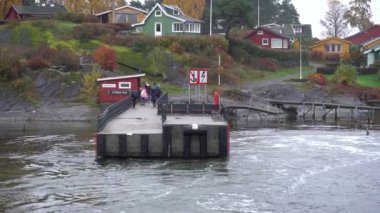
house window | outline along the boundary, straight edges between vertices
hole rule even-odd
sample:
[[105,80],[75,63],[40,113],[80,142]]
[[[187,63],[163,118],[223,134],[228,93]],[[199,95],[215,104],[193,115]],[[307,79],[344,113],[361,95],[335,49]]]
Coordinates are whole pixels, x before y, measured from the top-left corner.
[[263,33],[264,35],[263,30],[258,30],[257,33],[257,35],[263,35]]
[[156,18],[157,17],[161,17],[162,15],[162,11],[160,10],[156,10],[155,13]]
[[332,53],[338,53],[342,52],[342,45],[340,44],[327,44],[329,45],[325,45],[325,52]]
[[185,26],[185,32],[196,33],[200,33],[201,27],[202,26],[198,23],[186,23]]
[[102,88],[116,88],[116,84],[102,84]]
[[283,45],[282,43],[282,39],[278,39],[274,38],[271,40],[271,48],[276,49],[281,49]]
[[183,32],[183,23],[180,23],[176,22],[172,24],[172,32]]
[[302,27],[294,27],[294,32],[297,33],[302,33]]
[[267,38],[262,38],[262,45],[265,46],[269,45],[269,39]]
[[179,10],[173,10],[173,15],[179,15]]
[[131,83],[129,82],[119,82],[119,89],[131,89]]

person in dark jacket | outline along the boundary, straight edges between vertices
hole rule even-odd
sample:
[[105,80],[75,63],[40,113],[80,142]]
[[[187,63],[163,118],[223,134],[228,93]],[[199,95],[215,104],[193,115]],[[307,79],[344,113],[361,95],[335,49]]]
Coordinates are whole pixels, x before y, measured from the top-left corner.
[[136,102],[139,96],[139,92],[137,89],[136,91],[132,91],[131,94],[131,96],[133,104],[133,108],[135,108]]
[[161,90],[159,86],[154,83],[153,87],[151,91],[151,98],[153,105],[153,107],[156,107],[156,103],[158,98],[159,98],[161,94]]

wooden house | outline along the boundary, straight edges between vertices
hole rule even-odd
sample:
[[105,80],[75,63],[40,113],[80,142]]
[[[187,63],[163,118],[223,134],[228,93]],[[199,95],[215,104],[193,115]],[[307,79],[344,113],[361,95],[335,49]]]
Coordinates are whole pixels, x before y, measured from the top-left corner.
[[[118,23],[127,23],[134,24],[143,21],[148,13],[147,11],[127,5],[125,6],[119,7],[115,9],[115,22]],[[95,15],[98,19],[100,23],[112,23],[112,10],[108,10],[103,12],[96,14]]]
[[349,55],[350,47],[352,43],[343,39],[341,39],[337,37],[330,37],[316,42],[312,45],[310,47],[310,52],[316,52],[320,53],[323,59],[334,58],[335,56],[339,56],[338,59],[341,57],[348,57]]
[[20,5],[12,5],[12,6],[8,11],[4,19],[7,20],[21,20],[30,19],[47,18],[51,18],[60,13],[66,13],[67,11],[65,7],[63,6],[56,6],[52,7],[48,6],[43,7],[43,6]]
[[130,75],[114,77],[103,78],[97,79],[97,82],[99,86],[99,100],[100,104],[110,104],[115,103],[131,95],[131,92],[134,91],[139,90],[141,85],[141,78],[145,76],[145,74],[137,74],[135,75]]
[[276,49],[289,49],[290,45],[290,38],[270,29],[267,27],[259,27],[254,30],[249,32],[244,38],[259,46],[263,48]]
[[166,5],[157,3],[152,9],[146,17],[141,23],[133,24],[132,26],[133,30],[137,33],[141,33],[145,35],[158,36],[168,36],[191,35],[200,35],[201,31],[201,26],[203,21],[199,20],[186,16],[178,6],[174,5]]

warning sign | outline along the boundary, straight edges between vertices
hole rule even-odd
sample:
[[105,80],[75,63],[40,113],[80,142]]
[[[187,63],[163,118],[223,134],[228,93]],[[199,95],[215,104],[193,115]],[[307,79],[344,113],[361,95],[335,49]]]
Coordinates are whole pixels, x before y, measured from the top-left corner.
[[199,84],[207,84],[208,82],[208,70],[202,69],[203,70],[199,70]]
[[199,83],[198,78],[199,80],[198,75],[198,70],[190,70],[189,75],[189,83],[193,85],[196,84],[198,84]]

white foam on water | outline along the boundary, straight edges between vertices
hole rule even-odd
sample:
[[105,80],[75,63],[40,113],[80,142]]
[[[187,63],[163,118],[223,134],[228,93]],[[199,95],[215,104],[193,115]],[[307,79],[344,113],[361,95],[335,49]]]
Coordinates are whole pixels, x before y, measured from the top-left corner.
[[259,210],[255,203],[254,199],[247,196],[247,195],[228,193],[218,193],[207,197],[205,200],[197,200],[197,205],[204,209],[214,211],[220,211],[235,212],[254,213],[259,212]]

